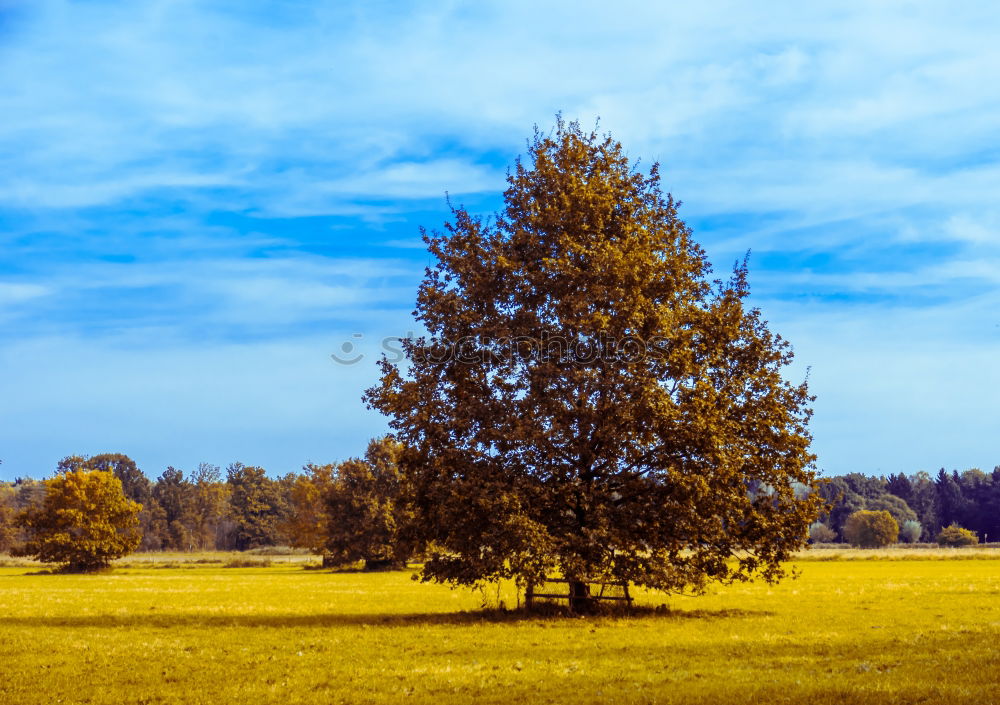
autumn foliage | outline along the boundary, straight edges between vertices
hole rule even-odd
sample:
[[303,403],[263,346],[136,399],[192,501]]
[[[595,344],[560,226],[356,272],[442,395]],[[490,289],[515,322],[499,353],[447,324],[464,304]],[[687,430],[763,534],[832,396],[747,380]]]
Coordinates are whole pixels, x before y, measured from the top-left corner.
[[899,525],[888,510],[871,511],[867,510],[861,510],[851,514],[844,525],[844,538],[853,545],[863,548],[879,548],[896,543],[898,539]]
[[28,507],[18,518],[18,524],[28,532],[28,540],[18,552],[45,562],[62,564],[69,571],[91,571],[106,566],[113,560],[129,554],[140,545],[141,535],[138,515],[142,506],[125,496],[121,481],[110,471],[77,469],[63,472],[45,481],[45,494],[40,504]]
[[955,524],[951,524],[941,530],[937,537],[938,544],[942,546],[957,547],[975,545],[980,543],[976,532],[963,528]]
[[657,164],[644,173],[631,163],[618,142],[560,121],[552,135],[536,133],[526,160],[509,173],[504,210],[488,221],[456,207],[443,233],[424,234],[434,263],[419,288],[416,315],[429,336],[404,341],[405,367],[382,360],[382,382],[366,393],[368,404],[388,415],[396,438],[406,446],[399,463],[412,485],[420,539],[431,548],[423,577],[465,584],[511,577],[527,583],[557,573],[572,580],[613,579],[665,590],[697,589],[709,582],[782,577],[781,563],[803,545],[822,500],[812,491],[796,496],[794,483],[816,488],[807,422],[811,398],[805,384],[791,385],[781,375],[793,357],[788,344],[769,330],[759,311],[747,305],[749,272],[740,264],[727,281],[713,281],[705,254],[677,213],[678,203],[661,191]]
[[410,554],[410,544],[404,539],[403,532],[412,523],[405,482],[398,464],[403,447],[389,437],[370,441],[363,459],[353,458],[339,464],[325,496],[328,524],[323,552],[335,563],[348,563],[364,560],[367,568],[383,568],[403,565]]

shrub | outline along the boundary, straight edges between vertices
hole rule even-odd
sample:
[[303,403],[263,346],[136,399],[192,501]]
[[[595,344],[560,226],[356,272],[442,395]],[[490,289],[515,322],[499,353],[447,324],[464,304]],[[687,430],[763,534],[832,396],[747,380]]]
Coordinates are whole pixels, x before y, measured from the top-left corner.
[[875,511],[861,510],[855,512],[848,517],[843,530],[845,539],[854,546],[865,548],[877,548],[891,545],[897,541],[899,530],[898,524],[889,512],[885,510]]
[[942,529],[937,538],[939,545],[943,546],[958,547],[978,544],[978,536],[976,532],[961,527],[955,524],[952,524]]
[[912,520],[906,520],[901,525],[899,531],[899,537],[901,541],[908,543],[916,543],[922,534],[922,526],[918,521]]
[[270,567],[272,564],[269,559],[259,559],[255,560],[251,559],[242,559],[238,558],[229,560],[223,564],[223,568],[255,568]]
[[285,556],[309,553],[289,546],[277,545],[272,546],[265,546],[248,550],[245,552],[249,555],[266,556]]
[[809,530],[809,534],[810,540],[814,543],[827,543],[835,541],[837,536],[836,532],[824,523],[817,521],[810,525]]

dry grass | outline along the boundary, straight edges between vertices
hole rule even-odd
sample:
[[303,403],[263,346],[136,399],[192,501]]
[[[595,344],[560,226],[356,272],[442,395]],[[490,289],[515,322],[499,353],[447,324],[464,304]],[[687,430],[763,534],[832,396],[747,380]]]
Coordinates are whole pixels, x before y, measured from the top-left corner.
[[[1000,699],[1000,560],[841,560],[800,562],[801,577],[778,586],[742,585],[718,589],[702,597],[669,598],[669,611],[648,610],[666,601],[662,596],[639,594],[644,610],[633,616],[582,619],[564,616],[528,617],[519,613],[481,612],[482,594],[413,582],[409,574],[312,571],[271,558],[271,567],[223,568],[224,563],[189,563],[175,570],[137,562],[100,575],[34,575],[24,567],[0,568],[0,703],[221,703],[411,702],[670,703],[992,703]],[[511,605],[515,598],[508,586],[499,596]]]
[[936,544],[920,544],[910,545],[902,544],[887,548],[877,549],[859,549],[839,544],[823,544],[801,552],[796,557],[796,561],[847,561],[870,560],[896,561],[915,560],[1000,560],[1000,546],[993,544],[955,548],[941,547]]

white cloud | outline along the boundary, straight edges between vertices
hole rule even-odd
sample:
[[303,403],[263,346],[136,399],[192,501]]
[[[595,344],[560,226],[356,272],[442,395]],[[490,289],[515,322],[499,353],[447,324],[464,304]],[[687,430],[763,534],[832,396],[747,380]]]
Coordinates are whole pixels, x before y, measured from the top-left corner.
[[505,178],[504,174],[453,159],[446,159],[421,163],[409,162],[397,162],[380,169],[358,174],[349,175],[336,180],[314,184],[314,188],[323,192],[385,198],[443,198],[446,192],[471,193],[502,190]]
[[75,302],[100,302],[108,310],[99,318],[74,320],[51,313],[45,300],[38,303],[40,308],[24,308],[22,326],[25,331],[85,331],[96,325],[102,334],[125,335],[132,329],[140,340],[149,336],[144,327],[155,326],[157,336],[177,341],[211,337],[273,337],[276,330],[296,329],[312,324],[328,329],[338,320],[357,329],[362,321],[369,327],[392,323],[393,335],[405,324],[406,303],[414,298],[420,268],[393,259],[331,258],[303,256],[264,258],[209,258],[144,262],[71,264],[53,268],[41,285],[0,285],[0,300],[25,301],[45,294],[70,312]]
[[[661,159],[666,185],[686,202],[685,217],[737,219],[735,225],[698,234],[720,262],[750,248],[779,262],[754,274],[778,330],[799,344],[800,360],[812,363],[818,392],[817,443],[837,471],[937,458],[943,463],[987,463],[990,412],[982,392],[995,387],[996,329],[990,324],[1000,262],[997,211],[998,16],[992,3],[924,4],[861,1],[821,4],[527,2],[439,3],[406,9],[374,3],[229,3],[212,8],[191,0],[119,3],[37,0],[7,29],[0,57],[0,211],[31,220],[12,224],[0,235],[13,263],[0,288],[5,328],[21,341],[4,346],[3,394],[24,401],[25,414],[0,421],[21,456],[104,449],[122,438],[184,464],[174,453],[219,439],[217,463],[238,455],[241,444],[290,448],[322,437],[326,417],[355,430],[358,384],[345,379],[310,401],[308,379],[325,379],[309,360],[322,346],[301,332],[312,325],[350,337],[362,320],[367,343],[406,324],[421,266],[403,262],[417,237],[378,234],[392,260],[317,256],[289,234],[243,233],[205,223],[212,214],[337,215],[378,228],[411,214],[415,201],[502,190],[502,166],[520,151],[533,122],[548,130],[556,110],[589,126],[597,119],[644,162]],[[895,303],[831,309],[823,296],[883,296]],[[907,296],[951,287],[950,304],[905,301]],[[820,254],[833,261],[813,271],[780,262]],[[146,201],[182,209],[180,215],[144,212]],[[250,345],[222,341],[256,332],[270,342]],[[330,242],[350,245],[357,229],[329,233]],[[129,265],[103,262],[95,255],[138,255]],[[45,426],[45,408],[53,408],[54,431]]]
[[47,287],[38,284],[30,283],[8,282],[0,282],[0,307],[9,304],[15,304],[27,301],[50,294],[51,290]]
[[812,426],[820,466],[833,474],[856,471],[885,473],[973,467],[990,468],[1000,463],[1000,451],[995,426],[995,390],[1000,387],[1000,314],[1000,297],[995,293],[945,305],[905,308],[880,305],[814,306],[808,309],[772,301],[762,305],[773,326],[796,347],[796,370],[800,376],[811,366],[810,385],[817,398]]
[[[0,102],[6,117],[0,136],[17,188],[3,196],[24,203],[107,203],[141,188],[242,184],[253,190],[256,207],[284,198],[277,161],[315,162],[293,186],[343,194],[382,188],[390,196],[490,188],[495,180],[470,161],[412,157],[440,138],[474,147],[518,151],[530,123],[549,124],[556,109],[589,123],[599,114],[636,155],[659,156],[680,168],[750,161],[760,167],[745,169],[738,187],[753,195],[782,173],[765,169],[785,158],[796,173],[838,144],[884,152],[879,131],[900,126],[921,135],[928,121],[948,120],[955,128],[938,132],[935,143],[917,145],[920,152],[943,153],[982,137],[992,129],[987,122],[962,130],[963,122],[996,97],[988,88],[997,57],[988,23],[952,11],[910,13],[905,21],[898,5],[840,4],[835,14],[818,10],[775,13],[728,2],[669,9],[641,3],[537,6],[529,3],[484,4],[471,12],[447,5],[384,16],[365,6],[317,5],[307,13],[299,6],[270,21],[248,11],[217,12],[193,3],[76,4],[49,1],[13,36],[0,64],[5,93]],[[841,193],[830,182],[820,198],[832,203]],[[427,186],[416,170],[430,172]]]
[[950,216],[944,226],[944,234],[949,237],[961,242],[976,246],[984,246],[1000,249],[1000,217],[996,214],[983,214],[975,217],[965,213],[957,213]]

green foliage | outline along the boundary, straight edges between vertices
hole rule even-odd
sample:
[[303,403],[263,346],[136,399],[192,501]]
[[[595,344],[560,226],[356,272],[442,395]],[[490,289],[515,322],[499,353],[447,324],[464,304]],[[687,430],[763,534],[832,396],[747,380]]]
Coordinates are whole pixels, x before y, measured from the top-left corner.
[[888,511],[896,522],[900,526],[907,521],[916,521],[916,513],[908,506],[904,500],[892,494],[886,493],[881,493],[880,495],[866,500],[865,505],[866,510],[877,511],[881,510]]
[[945,525],[950,525],[962,519],[967,507],[967,501],[964,496],[957,472],[948,473],[945,469],[941,467],[935,479],[941,523]]
[[897,542],[899,527],[892,515],[886,510],[873,511],[861,510],[849,515],[844,527],[844,538],[853,545],[863,548],[877,548],[887,546]]
[[42,561],[62,564],[70,571],[90,571],[108,565],[112,560],[129,554],[139,546],[140,539],[138,514],[142,506],[124,496],[121,482],[110,471],[66,470],[45,482],[45,497],[39,505],[27,507],[18,518],[18,523],[28,532],[28,539],[18,554],[32,556]]
[[229,507],[235,525],[234,546],[239,550],[278,543],[280,539],[280,528],[287,515],[287,505],[281,491],[279,483],[267,477],[265,469],[255,466],[246,466],[239,462],[229,465],[227,480],[230,488]]
[[809,530],[809,538],[815,543],[829,543],[835,541],[837,537],[836,532],[825,524],[818,521],[810,525]]
[[937,530],[940,526],[940,511],[936,488],[933,480],[927,472],[918,472],[911,480],[911,499],[906,499],[917,515],[917,519],[923,527],[922,539],[929,541],[933,539]]
[[961,527],[955,524],[951,524],[941,530],[937,537],[937,541],[941,546],[960,547],[964,546],[977,545],[979,541],[976,532]]
[[184,479],[183,472],[169,466],[153,485],[152,496],[162,511],[161,548],[165,550],[192,550],[195,546],[193,506],[193,497],[194,487]]
[[[865,476],[859,473],[852,473],[834,477],[820,487],[820,494],[831,503],[831,509],[826,519],[829,526],[842,534],[848,517],[855,512],[861,510],[877,511],[882,510],[888,511],[899,525],[906,521],[917,519],[917,515],[907,504],[905,500],[889,491],[890,483],[882,478]],[[894,479],[891,484],[898,489],[903,485],[898,479]]]
[[364,560],[369,568],[401,566],[410,555],[409,545],[401,534],[401,529],[410,522],[406,487],[398,463],[403,450],[402,445],[387,437],[369,442],[364,459],[351,459],[339,464],[326,491],[326,515],[328,523],[324,552],[332,562],[344,564]]
[[848,515],[859,509],[884,509],[890,512],[902,528],[906,521],[915,520],[922,526],[921,540],[933,541],[942,527],[953,523],[970,529],[985,537],[1000,537],[1000,467],[988,474],[977,468],[970,468],[962,472],[941,470],[934,477],[923,471],[910,476],[892,474],[886,479],[875,477],[871,478],[855,473],[832,478],[828,486],[822,489],[826,497],[835,503],[828,522],[835,528],[840,528]]
[[366,392],[367,403],[388,415],[396,437],[408,447],[399,463],[414,487],[419,540],[431,546],[423,577],[466,584],[511,577],[530,582],[557,572],[575,581],[597,576],[668,590],[701,589],[707,582],[781,578],[781,563],[802,545],[823,501],[816,493],[808,429],[811,399],[806,385],[789,385],[781,376],[793,357],[788,344],[769,330],[759,311],[750,306],[746,265],[737,266],[730,281],[713,283],[706,255],[677,214],[677,202],[661,192],[658,165],[643,173],[630,161],[619,143],[560,120],[553,135],[535,134],[527,164],[518,162],[509,176],[505,210],[487,222],[457,207],[444,232],[424,236],[435,262],[418,291],[417,317],[431,337],[402,342],[408,363],[401,369],[383,359],[381,384]]
[[899,536],[900,540],[907,543],[914,543],[919,541],[923,532],[923,528],[918,521],[912,520],[907,520],[900,525]]

